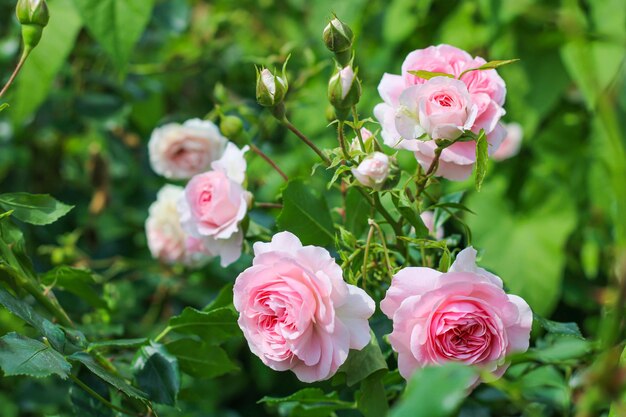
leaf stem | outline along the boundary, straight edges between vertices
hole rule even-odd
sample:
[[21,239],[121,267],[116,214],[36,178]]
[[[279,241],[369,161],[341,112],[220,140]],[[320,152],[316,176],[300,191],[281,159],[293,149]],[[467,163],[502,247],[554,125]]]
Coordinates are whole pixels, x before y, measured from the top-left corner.
[[94,398],[102,403],[109,408],[127,415],[139,417],[143,417],[143,414],[140,414],[128,411],[113,404],[107,400],[84,383],[79,379],[73,375],[69,374],[70,379],[77,385]]
[[282,119],[282,123],[300,139],[306,144],[315,152],[317,153],[327,167],[331,164],[330,159],[305,135],[299,130],[298,130],[286,117]]
[[338,135],[338,140],[343,153],[345,161],[349,161],[351,160],[346,144],[344,133],[344,122],[340,120],[338,123],[338,129],[337,127]]
[[290,179],[288,177],[278,166],[270,157],[254,144],[249,145],[252,151],[258,155],[268,163],[286,182]]
[[367,270],[367,266],[369,250],[374,231],[374,226],[370,222],[370,228],[368,233],[365,247],[362,271],[363,278],[362,279],[363,284],[362,286],[364,291],[366,290]]
[[9,79],[0,92],[0,96],[1,98],[12,84],[25,63],[27,58],[32,50],[32,48],[26,47],[23,52],[14,70]]
[[369,225],[375,227],[379,235],[380,240],[383,247],[385,260],[387,265],[387,274],[391,282],[393,278],[393,271],[390,259],[385,237],[381,227],[372,219],[369,219]]

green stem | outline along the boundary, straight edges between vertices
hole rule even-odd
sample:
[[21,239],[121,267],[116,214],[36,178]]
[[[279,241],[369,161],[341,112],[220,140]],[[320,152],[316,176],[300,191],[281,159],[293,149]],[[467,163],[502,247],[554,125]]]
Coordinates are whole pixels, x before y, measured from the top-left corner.
[[382,229],[374,220],[370,219],[369,221],[370,225],[375,227],[379,235],[380,240],[383,247],[385,260],[387,265],[387,274],[389,278],[390,282],[393,278],[393,271],[386,243],[386,240]]
[[364,141],[362,137],[361,130],[358,126],[359,122],[358,114],[356,106],[352,106],[353,121],[355,128],[358,140],[360,144],[361,148],[363,152],[367,152]]
[[442,152],[444,148],[438,146],[435,150],[435,154],[434,158],[424,176],[423,175],[418,182],[415,196],[416,200],[421,194],[427,186],[428,181],[436,172],[439,165],[440,157]]
[[374,227],[370,222],[370,227],[367,238],[365,248],[363,264],[362,268],[363,282],[363,290],[366,290],[367,272],[367,267],[369,250],[374,231]]
[[345,140],[344,131],[344,122],[339,120],[338,125],[338,140],[344,156],[345,161],[350,161],[351,159],[348,152]]
[[157,342],[161,341],[172,329],[170,326],[167,326],[160,334],[155,337],[154,341]]
[[19,61],[9,79],[0,92],[0,96],[1,98],[12,84],[25,63],[27,58],[32,50],[32,48],[25,48],[21,56]]
[[330,159],[305,135],[300,131],[299,131],[286,117],[282,119],[282,123],[300,139],[306,144],[315,152],[317,153],[327,167],[331,164]]
[[249,144],[251,150],[258,155],[268,163],[285,181],[289,181],[289,178],[287,176],[270,157],[254,144]]
[[127,415],[140,417],[144,415],[128,411],[113,404],[104,398],[72,374],[69,374],[70,379],[91,396],[99,401],[109,408]]

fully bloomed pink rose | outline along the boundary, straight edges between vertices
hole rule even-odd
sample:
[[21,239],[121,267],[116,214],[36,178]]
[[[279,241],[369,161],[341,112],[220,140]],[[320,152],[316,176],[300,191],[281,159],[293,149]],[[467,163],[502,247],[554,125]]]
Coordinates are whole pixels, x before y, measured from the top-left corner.
[[226,266],[240,257],[243,238],[243,232],[239,225],[246,215],[252,196],[243,188],[242,183],[245,178],[245,161],[242,156],[245,150],[240,150],[230,142],[221,159],[212,163],[213,170],[194,176],[185,187],[184,195],[178,200],[178,209],[182,226],[185,231],[195,238],[201,239],[206,248],[212,253],[220,257],[222,266]]
[[[404,137],[398,130],[396,124],[396,114],[403,109],[399,99],[404,91],[412,86],[424,84],[428,81],[408,72],[410,71],[421,70],[451,74],[457,77],[465,70],[478,67],[485,63],[485,59],[478,57],[473,58],[463,50],[444,44],[414,51],[409,54],[402,65],[401,75],[384,74],[379,85],[378,90],[383,101],[375,107],[374,112],[382,127],[381,135],[388,146],[412,151],[421,165],[427,170],[434,157],[435,142],[414,140],[414,136]],[[503,106],[506,94],[505,83],[495,70],[469,71],[460,78],[466,86],[472,102],[477,107],[476,115],[470,130],[477,134],[483,128],[487,134],[489,155],[496,151],[506,133],[499,121],[504,113]],[[475,142],[458,142],[447,148],[441,154],[437,175],[453,180],[464,180],[471,174],[475,160]]]
[[275,234],[270,243],[255,242],[253,265],[238,276],[234,286],[234,305],[239,314],[238,322],[248,342],[251,351],[272,369],[280,371],[292,370],[301,381],[311,382],[329,379],[346,360],[350,349],[360,350],[368,344],[370,337],[368,318],[373,314],[375,307],[373,300],[360,288],[345,283],[342,277],[342,270],[326,249],[313,246],[303,246],[296,236],[288,232]]
[[533,316],[528,304],[518,296],[505,294],[501,278],[477,266],[475,262],[476,252],[471,246],[459,253],[448,273],[442,273],[429,268],[417,267],[404,268],[394,275],[390,288],[381,303],[381,309],[393,322],[393,331],[389,337],[392,347],[398,354],[398,367],[401,375],[408,380],[416,369],[429,365],[455,361],[478,366],[500,377],[508,366],[504,357],[513,352],[522,352],[528,349],[530,332]]
[[180,263],[197,268],[212,257],[202,242],[190,236],[182,229],[177,208],[177,201],[183,193],[183,188],[171,185],[166,185],[157,193],[157,200],[149,207],[149,214],[145,226],[148,246],[153,257],[169,264]]
[[187,120],[184,124],[170,123],[158,128],[153,131],[148,145],[150,160],[153,170],[157,173],[169,179],[186,179],[209,169],[212,162],[221,157],[228,142],[221,134],[218,128],[211,122],[198,119]]

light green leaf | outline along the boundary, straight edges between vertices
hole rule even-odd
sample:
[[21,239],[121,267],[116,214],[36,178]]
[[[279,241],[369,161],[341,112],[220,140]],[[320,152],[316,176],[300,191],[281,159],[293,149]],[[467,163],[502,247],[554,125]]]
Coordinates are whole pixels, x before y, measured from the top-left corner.
[[0,112],[1,112],[10,106],[9,105],[8,103],[3,103],[1,104],[0,105]]
[[406,391],[397,405],[391,410],[390,417],[450,417],[455,412],[467,395],[467,390],[476,375],[475,371],[469,367],[459,363],[452,362],[444,365],[423,368],[416,371],[407,385]]
[[55,374],[59,375],[62,379],[66,379],[68,374],[71,369],[71,365],[66,361],[62,355],[50,347],[39,341],[25,337],[16,333],[10,333],[0,338],[0,366],[6,376],[21,375],[26,375],[34,377],[45,377]]
[[485,131],[482,128],[476,141],[476,153],[475,176],[475,184],[477,191],[480,191],[484,179],[486,174],[488,158],[488,143],[487,143]]
[[195,335],[199,337],[205,342],[212,345],[219,344],[227,340],[236,335],[240,334],[240,330],[237,324],[237,315],[231,308],[227,307],[218,308],[207,312],[197,310],[187,306],[180,315],[171,318],[168,325],[171,330],[179,333]]
[[582,339],[583,337],[578,325],[573,322],[558,322],[546,319],[535,314],[534,319],[550,334],[572,336]]
[[60,69],[66,64],[68,56],[73,48],[76,38],[82,26],[82,21],[71,0],[55,0],[48,3],[50,18],[49,22],[44,30],[42,38],[38,46],[31,52],[14,85],[11,90],[11,98],[12,108],[9,114],[15,124],[20,124],[44,102]]
[[73,0],[81,15],[90,34],[97,40],[119,68],[126,68],[133,49],[149,22],[154,4],[154,0]]
[[106,304],[104,301],[92,286],[96,282],[91,271],[67,266],[58,266],[47,272],[41,276],[42,283],[48,286],[56,286],[64,289],[82,298],[95,308],[105,308]]
[[178,359],[179,364],[182,371],[196,378],[212,378],[235,371],[239,369],[229,358],[226,352],[221,347],[208,345],[200,341],[188,338],[177,340],[166,345],[167,350]]
[[420,1],[410,0],[392,0],[385,9],[385,17],[383,23],[383,37],[388,44],[396,44],[402,41],[411,35],[420,24],[424,23],[433,0],[424,0]]
[[13,210],[12,216],[24,222],[36,225],[44,225],[52,223],[69,212],[74,207],[60,202],[49,195],[18,192],[16,193],[0,194],[0,207],[6,210]]
[[472,71],[482,70],[486,70],[495,69],[500,67],[506,65],[519,61],[519,59],[511,59],[509,60],[496,60],[490,61],[478,67],[469,69],[464,71],[459,75],[459,79],[465,74]]
[[164,346],[157,343],[152,342],[149,346],[142,347],[135,360],[133,366],[137,383],[148,395],[151,400],[157,403],[175,406],[181,382],[177,358],[168,353]]
[[426,80],[430,80],[432,78],[441,76],[451,78],[455,78],[454,75],[446,73],[440,72],[434,72],[423,70],[409,70],[408,72],[411,74],[424,79]]
[[296,235],[304,245],[318,245],[322,246],[331,245],[334,240],[334,233],[333,222],[326,201],[324,197],[316,194],[310,186],[304,183],[302,179],[290,180],[282,194],[283,200],[283,208],[277,219],[277,223],[281,229],[290,231]]

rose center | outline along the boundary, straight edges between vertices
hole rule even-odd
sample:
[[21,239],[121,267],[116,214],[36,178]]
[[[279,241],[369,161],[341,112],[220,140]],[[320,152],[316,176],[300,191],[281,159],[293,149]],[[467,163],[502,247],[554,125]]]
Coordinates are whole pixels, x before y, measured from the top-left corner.
[[438,104],[443,107],[452,107],[454,100],[453,98],[446,94],[439,94],[434,97],[434,101]]

